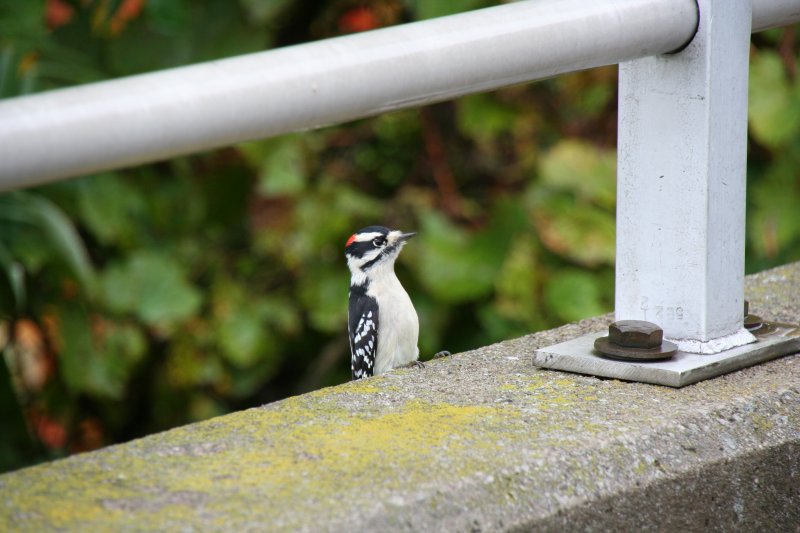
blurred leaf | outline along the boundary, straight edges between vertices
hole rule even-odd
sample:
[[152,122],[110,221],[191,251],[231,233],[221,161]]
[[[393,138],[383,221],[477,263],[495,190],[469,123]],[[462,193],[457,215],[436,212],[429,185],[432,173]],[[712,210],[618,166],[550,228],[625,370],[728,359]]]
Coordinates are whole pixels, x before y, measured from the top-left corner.
[[295,303],[290,299],[285,297],[273,294],[269,294],[262,300],[258,304],[259,313],[263,316],[266,322],[285,335],[294,335],[301,332],[302,322]]
[[45,2],[23,2],[11,0],[5,0],[0,7],[0,48],[5,48],[6,43],[16,43],[23,54],[28,51],[43,40],[48,32],[44,23],[45,19]]
[[800,239],[800,210],[796,202],[800,194],[800,182],[798,182],[797,162],[791,154],[785,153],[779,157],[768,171],[764,174],[758,187],[749,192],[750,208],[748,212],[750,243],[759,255],[771,258],[778,258],[782,252],[793,247]]
[[431,212],[422,215],[420,221],[420,236],[418,242],[409,244],[419,246],[418,259],[412,266],[425,288],[439,300],[453,303],[473,299],[490,292],[497,269],[496,260],[475,245],[468,232],[448,221],[442,214]]
[[345,271],[345,267],[333,269],[321,262],[311,266],[304,274],[302,281],[299,286],[300,299],[314,328],[322,331],[331,333],[341,331],[346,324],[349,276]]
[[[422,326],[419,333],[419,341],[420,358],[425,360],[431,357],[436,353],[443,350],[452,350],[451,346],[443,346],[443,333],[448,321],[449,316],[448,309],[440,305],[427,293],[420,291],[413,293],[413,303],[418,315],[419,321]],[[404,285],[408,285],[408,274],[402,269],[398,274]]]
[[500,102],[492,95],[484,94],[477,94],[461,98],[457,101],[458,117],[458,125],[461,131],[468,136],[481,140],[487,140],[512,129],[518,114],[513,108]]
[[226,359],[234,365],[241,368],[247,368],[260,361],[267,359],[274,354],[274,346],[264,315],[260,307],[260,302],[244,291],[243,287],[229,282],[222,282],[215,287],[213,303],[217,336],[219,344]]
[[0,431],[0,472],[6,471],[21,467],[31,461],[36,454],[36,449],[27,429],[21,408],[12,383],[12,378],[6,362],[8,347],[0,352],[0,415],[3,431]]
[[[185,329],[172,337],[169,347],[165,369],[165,375],[170,388],[188,388],[192,387],[218,385],[224,382],[227,378],[223,363],[220,358],[214,356],[212,352],[199,345],[195,336],[189,331]],[[197,324],[205,330],[210,329],[207,323]]]
[[4,274],[3,279],[0,283],[0,310],[0,316],[10,317],[19,312],[25,307],[27,298],[25,284],[25,274],[23,266],[13,258],[10,252],[0,239],[0,268]]
[[545,287],[545,300],[548,308],[553,310],[559,318],[565,322],[570,322],[593,316],[599,315],[610,310],[603,307],[597,279],[591,273],[577,270],[563,270],[553,274]]
[[101,279],[102,290],[106,302],[111,310],[121,313],[133,313],[149,325],[161,327],[169,327],[180,321],[188,318],[197,312],[202,301],[201,293],[189,283],[184,269],[173,258],[146,251],[136,251],[127,261],[113,265],[103,272]]
[[192,396],[189,406],[188,413],[191,421],[195,422],[204,420],[225,414],[227,410],[223,404],[207,394],[197,393]]
[[584,89],[576,101],[577,113],[580,116],[595,116],[604,111],[609,102],[615,95],[614,85],[610,83],[592,83]]
[[148,23],[156,30],[167,35],[180,36],[188,29],[191,22],[191,18],[190,14],[192,7],[190,0],[147,0],[145,7],[145,13]]
[[420,0],[406,0],[416,14],[416,18],[420,20],[445,16],[466,11],[474,10],[492,3],[485,0],[454,0],[442,1]]
[[785,31],[788,31],[793,28],[791,26],[784,28],[775,28],[764,31],[759,33],[760,37],[764,38],[774,44],[777,44],[783,35]]
[[485,343],[498,342],[511,339],[531,332],[536,330],[527,327],[518,320],[509,318],[508,314],[504,312],[502,308],[495,306],[485,306],[478,309],[478,316],[482,333],[485,337]]
[[800,83],[789,81],[784,65],[776,52],[764,50],[754,55],[750,64],[749,95],[749,119],[751,132],[758,141],[770,148],[779,148],[800,134]]
[[305,188],[306,176],[306,170],[305,165],[307,158],[302,137],[295,135],[290,135],[267,140],[240,144],[238,148],[252,165],[258,169],[258,190],[264,197],[299,194]]
[[479,310],[481,326],[494,342],[514,337],[543,328],[541,304],[539,300],[539,286],[548,280],[541,272],[537,259],[537,241],[534,234],[521,233],[511,244],[495,283],[495,298],[491,305]]
[[209,229],[220,229],[231,235],[235,235],[240,228],[244,229],[247,222],[247,210],[242,208],[247,206],[253,190],[251,171],[245,165],[240,166],[231,164],[222,169],[222,175],[215,173],[208,173],[194,176],[193,183],[201,193],[206,209],[202,224]]
[[502,266],[501,272],[495,283],[498,294],[506,296],[531,295],[536,285],[537,274],[536,270],[534,237],[529,235],[521,235],[514,240]]
[[270,359],[267,364],[258,364],[254,366],[246,368],[240,368],[232,367],[230,372],[231,380],[230,387],[226,390],[231,397],[237,399],[245,399],[257,392],[264,389],[265,385],[275,374],[278,369],[277,365],[278,359]]
[[14,53],[12,47],[8,45],[0,48],[0,98],[11,96],[11,92],[10,85],[11,85],[14,67],[13,63],[14,57]]
[[61,374],[68,388],[77,393],[82,392],[99,397],[118,398],[122,395],[127,378],[128,365],[120,365],[120,353],[102,353],[97,350],[89,317],[85,309],[77,305],[61,305],[53,310],[54,314],[50,315],[51,331],[56,337],[56,346],[60,361]]
[[[140,328],[130,323],[117,323],[94,317],[90,323],[93,348],[82,355],[89,358],[88,365],[90,378],[85,387],[85,391],[100,396],[106,396],[118,399],[123,397],[126,388],[130,381],[133,370],[143,360],[148,347],[146,337]],[[65,352],[62,357],[74,358],[77,354],[73,352]],[[75,335],[74,331],[69,335]]]
[[613,152],[601,150],[587,142],[569,139],[558,142],[542,159],[540,170],[542,183],[554,190],[572,191],[582,201],[592,202],[607,209],[613,209],[615,205],[616,191],[616,157]]
[[563,194],[552,194],[532,189],[531,210],[532,218],[542,243],[553,252],[567,259],[589,267],[605,264],[613,265],[615,257],[615,220],[613,214],[590,205],[582,204]]
[[288,6],[291,5],[291,0],[238,0],[246,11],[251,21],[256,24],[271,24],[277,16]]
[[585,142],[572,140],[564,140],[555,145],[542,159],[540,167],[541,183],[533,182],[528,187],[528,199],[536,228],[543,243],[553,252],[586,266],[594,266],[604,263],[613,264],[615,255],[615,215],[613,210],[616,196],[616,177],[615,158],[612,153],[602,151]]
[[63,211],[43,197],[23,191],[13,191],[0,195],[0,226],[8,224],[19,224],[24,225],[35,231],[39,238],[45,242],[51,259],[58,260],[68,267],[89,294],[94,293],[95,273],[82,240],[70,220]]
[[[524,223],[524,218],[512,203],[499,202],[490,219],[490,224],[485,230],[473,235],[448,220],[442,215],[435,212],[421,213],[420,220],[419,250],[407,255],[413,259],[412,267],[427,290],[442,301],[453,303],[466,301],[488,295],[491,291],[511,240]],[[412,241],[408,246],[412,248],[417,244]]]
[[49,40],[42,43],[40,47],[41,53],[37,66],[41,85],[40,89],[44,90],[99,81],[106,79],[107,75],[103,68],[96,64],[92,53],[67,46]]
[[559,115],[565,121],[581,123],[590,119],[599,118],[601,113],[607,110],[607,106],[616,94],[617,66],[613,65],[584,71],[574,72],[554,78],[545,83],[552,83],[555,89]]
[[106,357],[120,362],[122,376],[120,381],[127,381],[127,373],[132,366],[142,360],[148,347],[146,337],[142,330],[133,324],[124,322],[118,323],[105,320],[99,321],[95,327],[100,330],[97,333],[101,353]]
[[210,1],[199,3],[186,0],[147,0],[143,14],[122,27],[116,26],[113,18],[109,23],[101,25],[94,24],[93,32],[97,37],[93,43],[72,43],[77,47],[95,46],[104,49],[103,64],[115,76],[127,75],[156,70],[202,61],[225,58],[261,50],[270,40],[270,33],[263,28],[248,24],[238,2]]
[[145,215],[145,201],[141,194],[135,188],[130,186],[121,176],[114,174],[105,174],[81,179],[78,185],[79,189],[78,200],[79,212],[83,221],[100,242],[107,244],[119,244],[129,246],[133,245],[137,239],[137,227],[134,222]]
[[317,261],[321,256],[330,261],[343,258],[344,241],[357,227],[355,220],[374,220],[382,215],[382,207],[380,202],[343,184],[337,185],[326,179],[313,193],[305,194],[298,198],[295,211],[295,225],[291,232],[291,238],[287,239],[285,234],[272,235],[266,234],[258,237],[263,242],[269,241],[270,247],[280,254],[289,265],[297,265],[308,260]]
[[534,235],[522,234],[514,240],[499,273],[495,284],[497,296],[494,307],[498,314],[508,319],[515,320],[532,326],[538,316],[537,308],[536,293],[540,281],[540,276],[537,271]]

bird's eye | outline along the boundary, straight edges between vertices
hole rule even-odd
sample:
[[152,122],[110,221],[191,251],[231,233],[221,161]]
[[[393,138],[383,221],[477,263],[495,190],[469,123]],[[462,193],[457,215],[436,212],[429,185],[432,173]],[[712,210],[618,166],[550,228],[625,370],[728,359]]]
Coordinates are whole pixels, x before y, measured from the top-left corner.
[[380,236],[373,239],[373,245],[377,247],[381,247],[385,245],[386,243],[386,238],[382,236]]

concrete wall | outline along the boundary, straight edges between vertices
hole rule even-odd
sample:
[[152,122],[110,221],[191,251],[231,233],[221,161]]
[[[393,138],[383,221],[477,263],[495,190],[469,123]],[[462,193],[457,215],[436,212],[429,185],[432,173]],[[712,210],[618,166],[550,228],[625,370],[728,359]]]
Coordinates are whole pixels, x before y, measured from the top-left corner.
[[[603,316],[431,362],[423,369],[404,369],[385,376],[326,389],[74,457],[0,476],[0,531],[107,530],[371,531],[618,530],[757,530],[793,531],[800,527],[800,355],[794,355],[681,389],[599,379],[533,368],[531,360],[534,349],[606,326],[610,318]],[[800,263],[748,277],[746,291],[752,310],[767,319],[800,322]]]

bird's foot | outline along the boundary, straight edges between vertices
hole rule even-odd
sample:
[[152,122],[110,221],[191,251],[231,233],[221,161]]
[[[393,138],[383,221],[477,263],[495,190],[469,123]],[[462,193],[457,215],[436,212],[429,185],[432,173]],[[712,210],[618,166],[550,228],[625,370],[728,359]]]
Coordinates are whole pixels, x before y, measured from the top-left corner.
[[440,351],[433,355],[432,359],[437,359],[450,356],[451,354],[449,351],[445,350],[441,351]]
[[416,360],[404,365],[403,365],[397,368],[409,368],[414,367],[420,369],[425,368],[425,366],[424,362],[417,360]]

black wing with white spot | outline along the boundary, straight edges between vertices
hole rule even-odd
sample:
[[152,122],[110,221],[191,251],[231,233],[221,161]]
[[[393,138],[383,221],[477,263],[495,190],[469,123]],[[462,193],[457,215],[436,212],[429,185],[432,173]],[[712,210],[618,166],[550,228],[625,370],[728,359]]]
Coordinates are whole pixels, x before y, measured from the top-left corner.
[[378,347],[378,326],[379,314],[376,300],[366,294],[366,290],[362,287],[354,287],[350,289],[348,326],[351,352],[351,364],[352,378],[357,379],[372,376],[374,372],[375,358]]

